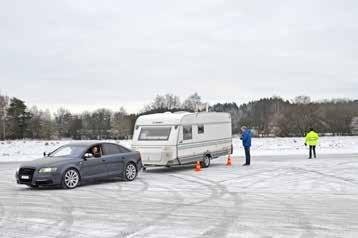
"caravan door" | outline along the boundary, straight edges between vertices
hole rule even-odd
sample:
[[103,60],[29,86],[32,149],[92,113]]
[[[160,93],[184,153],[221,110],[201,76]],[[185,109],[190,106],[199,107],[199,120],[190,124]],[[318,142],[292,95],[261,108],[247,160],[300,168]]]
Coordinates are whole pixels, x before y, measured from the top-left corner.
[[178,143],[178,157],[181,163],[183,164],[192,162],[198,159],[202,159],[202,155],[200,155],[196,153],[197,147],[196,149],[197,146],[194,139],[194,127],[196,126],[190,125],[182,125],[180,127]]

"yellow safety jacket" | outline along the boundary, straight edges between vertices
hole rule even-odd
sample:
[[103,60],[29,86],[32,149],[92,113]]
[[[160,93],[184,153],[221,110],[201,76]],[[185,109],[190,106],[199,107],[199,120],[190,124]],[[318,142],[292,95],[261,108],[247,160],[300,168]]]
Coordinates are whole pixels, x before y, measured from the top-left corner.
[[305,139],[305,143],[309,145],[313,146],[317,145],[319,137],[317,133],[313,131],[311,131],[306,135]]

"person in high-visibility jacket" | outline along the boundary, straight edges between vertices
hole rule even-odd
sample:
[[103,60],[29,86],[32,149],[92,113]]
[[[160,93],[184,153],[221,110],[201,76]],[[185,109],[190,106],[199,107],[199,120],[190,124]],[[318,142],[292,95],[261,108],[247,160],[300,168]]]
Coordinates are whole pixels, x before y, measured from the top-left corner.
[[313,152],[314,158],[316,158],[316,147],[318,143],[319,137],[319,135],[315,132],[313,128],[310,128],[310,130],[307,134],[305,138],[305,143],[306,147],[308,144],[309,148],[309,159],[313,158],[312,157],[312,150]]

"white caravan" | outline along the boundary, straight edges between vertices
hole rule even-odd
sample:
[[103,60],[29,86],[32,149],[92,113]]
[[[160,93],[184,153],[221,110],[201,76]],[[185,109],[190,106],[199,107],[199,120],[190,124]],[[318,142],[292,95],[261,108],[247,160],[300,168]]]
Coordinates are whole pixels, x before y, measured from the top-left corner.
[[206,112],[195,113],[183,112],[177,112],[173,113],[167,112],[141,116],[137,119],[133,134],[132,149],[140,152],[144,166],[167,166],[180,165],[192,163],[200,160],[202,167],[206,167],[210,166],[210,160],[214,158],[232,153],[232,140],[231,117],[229,113]]

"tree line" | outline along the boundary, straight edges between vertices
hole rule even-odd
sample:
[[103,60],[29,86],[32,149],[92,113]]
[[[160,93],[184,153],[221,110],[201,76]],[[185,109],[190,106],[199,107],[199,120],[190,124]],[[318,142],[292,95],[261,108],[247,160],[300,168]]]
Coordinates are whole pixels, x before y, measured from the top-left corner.
[[246,125],[254,130],[256,136],[279,136],[283,137],[294,136],[304,136],[310,127],[322,134],[331,135],[354,135],[358,134],[358,100],[340,99],[324,100],[317,102],[311,101],[310,97],[304,96],[298,96],[290,101],[277,97],[265,98],[240,105],[239,108],[235,103],[223,104],[217,104],[211,107],[213,111],[225,111],[230,112],[233,118],[233,132],[238,133],[239,129],[238,125]]
[[64,108],[60,108],[52,115],[49,110],[42,110],[35,107],[28,108],[23,100],[15,97],[10,98],[4,95],[0,95],[0,115],[1,139],[20,139],[24,138],[39,139],[58,139],[62,138],[83,139],[126,139],[131,137],[136,119],[141,115],[171,111],[187,111],[191,112],[202,111],[229,112],[232,118],[232,129],[234,134],[240,133],[240,127],[245,125],[251,128],[256,136],[302,136],[307,132],[308,128],[312,127],[322,134],[341,135],[347,135],[358,134],[358,100],[338,99],[313,102],[308,96],[299,96],[290,101],[278,97],[264,98],[246,103],[239,106],[235,103],[218,103],[211,106],[203,101],[198,94],[194,93],[182,102],[179,97],[171,94],[158,95],[137,114],[128,114],[124,108],[120,107],[118,111],[113,111],[102,107],[92,112],[72,113]]

